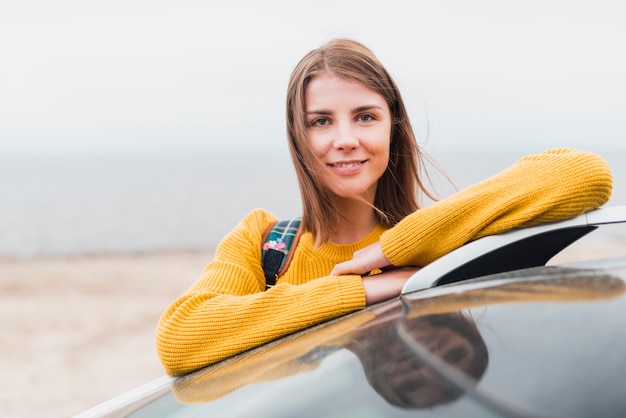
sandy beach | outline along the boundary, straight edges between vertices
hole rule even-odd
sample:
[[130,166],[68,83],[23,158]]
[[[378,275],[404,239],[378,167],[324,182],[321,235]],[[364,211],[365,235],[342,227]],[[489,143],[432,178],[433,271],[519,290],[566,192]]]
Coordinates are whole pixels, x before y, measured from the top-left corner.
[[48,258],[0,261],[0,330],[0,409],[3,417],[69,417],[163,375],[154,347],[154,333],[157,322],[164,308],[194,281],[212,256],[210,252],[168,252],[134,255],[99,255],[64,258]]
[[[159,317],[166,306],[192,283],[212,256],[211,252],[181,252],[99,255],[62,258],[42,258],[23,260],[0,260],[0,370],[3,378],[0,382],[0,407],[3,417],[66,417],[74,415],[163,375],[154,347],[154,330]],[[622,237],[590,237],[576,243],[552,261],[558,263],[590,258],[626,256],[626,239]]]

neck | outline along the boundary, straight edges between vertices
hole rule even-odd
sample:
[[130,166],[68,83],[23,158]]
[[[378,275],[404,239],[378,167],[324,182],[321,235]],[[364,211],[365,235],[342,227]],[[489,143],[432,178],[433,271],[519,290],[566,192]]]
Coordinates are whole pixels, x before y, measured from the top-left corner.
[[365,237],[375,228],[378,223],[374,209],[366,204],[350,199],[344,199],[337,203],[341,214],[342,218],[334,233],[330,236],[330,241],[339,244],[350,244],[359,241]]

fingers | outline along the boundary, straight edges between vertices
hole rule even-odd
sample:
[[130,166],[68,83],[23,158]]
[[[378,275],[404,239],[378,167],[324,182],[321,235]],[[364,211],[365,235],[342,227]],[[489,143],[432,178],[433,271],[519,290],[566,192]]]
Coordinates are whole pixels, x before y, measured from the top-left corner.
[[334,268],[330,275],[358,274],[362,275],[376,269],[381,269],[392,264],[383,253],[379,241],[354,253],[352,259],[338,264]]
[[337,264],[332,270],[331,275],[359,274],[362,275],[368,273],[373,269],[368,270],[367,266],[363,265],[357,260],[352,259],[348,261]]

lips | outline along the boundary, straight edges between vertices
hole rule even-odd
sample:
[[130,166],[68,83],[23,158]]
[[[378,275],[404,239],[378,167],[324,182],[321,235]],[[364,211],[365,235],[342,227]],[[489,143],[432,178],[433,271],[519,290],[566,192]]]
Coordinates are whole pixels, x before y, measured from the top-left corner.
[[329,163],[328,166],[335,174],[343,176],[349,175],[353,175],[360,172],[368,160],[351,160],[349,161],[340,161],[333,163]]
[[344,169],[348,169],[360,166],[366,162],[366,160],[362,160],[364,161],[345,161],[329,164],[332,167],[340,168]]

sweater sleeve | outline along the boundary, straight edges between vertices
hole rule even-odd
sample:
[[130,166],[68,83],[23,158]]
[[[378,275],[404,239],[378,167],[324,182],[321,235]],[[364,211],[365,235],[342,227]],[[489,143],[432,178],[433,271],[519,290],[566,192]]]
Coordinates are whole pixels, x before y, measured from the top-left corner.
[[283,336],[356,310],[363,308],[365,304],[364,292],[360,276],[331,276],[319,278],[300,285],[279,283],[265,292],[265,281],[261,264],[261,242],[263,233],[274,217],[261,210],[257,210],[248,215],[218,246],[214,260],[205,268],[199,280],[179,298],[168,307],[159,321],[156,339],[157,351],[166,372],[171,375],[181,375],[211,364]]
[[594,154],[570,149],[556,149],[525,157],[503,172],[416,212],[408,216],[381,236],[381,248],[393,265],[424,266],[468,242],[485,236],[504,232],[517,227],[524,227],[570,218],[599,207],[609,200],[612,189],[612,176],[607,163],[600,157]]

